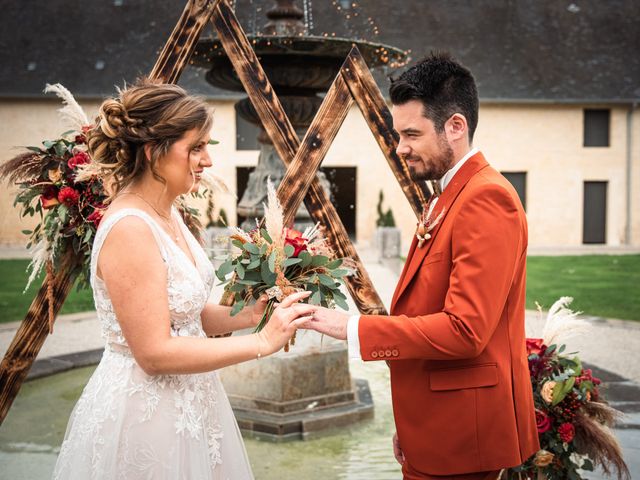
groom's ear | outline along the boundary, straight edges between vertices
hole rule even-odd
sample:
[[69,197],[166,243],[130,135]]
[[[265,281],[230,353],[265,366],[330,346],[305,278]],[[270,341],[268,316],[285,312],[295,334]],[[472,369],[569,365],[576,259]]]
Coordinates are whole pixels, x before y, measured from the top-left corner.
[[449,141],[458,141],[461,139],[466,138],[468,134],[468,130],[467,121],[464,115],[459,113],[455,113],[449,118],[445,124],[445,130],[447,137]]

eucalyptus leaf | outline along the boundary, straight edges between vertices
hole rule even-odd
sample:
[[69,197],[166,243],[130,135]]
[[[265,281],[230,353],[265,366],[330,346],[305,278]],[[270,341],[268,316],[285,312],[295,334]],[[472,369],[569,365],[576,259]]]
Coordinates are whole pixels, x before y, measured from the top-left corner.
[[301,266],[302,268],[306,268],[310,265],[312,261],[312,257],[308,252],[304,251],[300,253],[298,258],[302,259]]
[[316,255],[312,257],[312,260],[311,265],[316,267],[319,266],[323,266],[327,264],[329,260],[330,259],[326,256],[322,255]]
[[243,244],[244,246],[243,242],[237,239],[233,239],[232,242],[233,245],[240,249],[244,249]]
[[329,262],[326,267],[331,270],[333,270],[337,268],[341,265],[342,265],[343,261],[342,259],[336,259]]
[[316,290],[309,298],[309,302],[310,304],[319,305],[321,304],[321,300],[322,298],[320,290]]
[[239,301],[234,304],[232,309],[231,310],[231,316],[234,316],[240,312],[244,307],[244,301]]
[[254,259],[256,260],[251,260],[249,264],[246,266],[247,270],[251,270],[256,268],[260,266],[260,259]]
[[229,273],[233,270],[233,261],[230,259],[220,265],[216,272],[217,277],[221,280],[224,280]]
[[298,258],[288,258],[283,262],[283,266],[286,267],[287,267],[298,264],[302,262],[302,259]]
[[64,155],[67,150],[67,146],[61,143],[57,143],[56,145],[55,143],[54,149],[57,155],[61,157]]
[[261,264],[261,276],[263,281],[266,285],[273,286],[275,282],[276,276],[274,272],[270,271],[269,267],[267,262]]
[[238,263],[236,266],[235,270],[237,274],[240,279],[244,279],[245,274],[245,270],[242,264],[243,263]]
[[270,245],[273,241],[266,229],[263,228],[260,230],[261,234],[262,238],[264,238]]
[[284,252],[287,257],[292,257],[295,251],[295,248],[291,245],[286,245],[284,248]]
[[276,252],[274,251],[269,255],[268,262],[268,266],[269,270],[273,273],[275,273],[275,272]]
[[343,269],[337,269],[335,270],[334,270],[330,273],[335,277],[343,277],[349,274],[350,273],[349,270]]
[[252,254],[258,254],[260,253],[260,249],[254,244],[249,242],[246,242],[243,246],[244,249],[248,252]]
[[330,277],[324,274],[318,274],[318,278],[321,283],[326,286],[331,287],[335,286],[336,281]]
[[348,305],[345,300],[345,299],[339,296],[335,295],[336,292],[334,292],[333,299],[336,304],[336,305],[345,310],[347,310],[349,309]]
[[585,458],[581,467],[582,470],[589,471],[594,471],[594,465],[590,459],[586,458]]
[[347,297],[339,290],[337,289],[333,291],[334,298],[335,296],[339,297],[345,300],[346,300]]
[[235,283],[234,283],[228,287],[228,290],[234,293],[238,293],[243,291],[245,290],[245,286],[237,282]]

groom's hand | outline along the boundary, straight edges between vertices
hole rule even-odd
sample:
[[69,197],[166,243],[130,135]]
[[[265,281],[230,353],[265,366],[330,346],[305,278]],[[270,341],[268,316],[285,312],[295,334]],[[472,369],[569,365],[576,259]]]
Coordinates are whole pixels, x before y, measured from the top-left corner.
[[333,310],[317,306],[311,320],[303,324],[302,328],[312,329],[320,333],[325,334],[337,339],[346,340],[347,338],[347,322],[350,317],[346,314]]
[[395,433],[393,437],[393,451],[395,459],[397,460],[400,465],[403,465],[405,460],[398,438],[397,433]]

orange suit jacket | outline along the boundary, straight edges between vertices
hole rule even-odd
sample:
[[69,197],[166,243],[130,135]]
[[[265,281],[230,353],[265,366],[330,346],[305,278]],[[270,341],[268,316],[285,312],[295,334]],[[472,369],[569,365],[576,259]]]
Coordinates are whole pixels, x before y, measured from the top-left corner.
[[508,181],[488,164],[480,152],[466,161],[447,186],[434,208],[433,217],[444,211],[444,216],[431,233],[433,237],[418,249],[414,239],[393,298],[390,316],[362,315],[359,322],[360,351],[363,360],[389,360],[394,414],[400,444],[405,456],[404,478],[420,478],[424,475],[452,475],[496,470],[520,464],[539,449],[532,392],[526,354],[524,325],[527,224],[525,214],[516,192]]

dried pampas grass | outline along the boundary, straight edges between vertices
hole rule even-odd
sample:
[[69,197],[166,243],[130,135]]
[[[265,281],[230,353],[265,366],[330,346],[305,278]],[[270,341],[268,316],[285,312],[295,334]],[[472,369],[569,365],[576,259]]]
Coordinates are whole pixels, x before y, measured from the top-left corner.
[[44,93],[55,93],[63,102],[64,106],[58,109],[61,119],[69,123],[69,127],[81,132],[83,126],[88,126],[90,123],[86,115],[69,90],[62,85],[58,83],[56,84],[47,84]]
[[577,415],[574,422],[575,430],[574,444],[578,453],[589,457],[595,465],[600,465],[604,473],[609,477],[614,469],[618,480],[626,480],[631,478],[628,468],[624,460],[621,447],[611,428],[621,413],[606,404],[598,402],[587,402],[584,407],[584,413]]
[[42,169],[42,160],[38,155],[32,152],[26,152],[18,155],[0,165],[0,178],[7,180],[9,182],[14,183],[34,180],[38,178]]
[[278,199],[276,190],[270,178],[267,179],[267,202],[264,206],[265,215],[264,216],[264,224],[267,231],[273,242],[273,247],[279,250],[284,247],[284,216],[281,204]]
[[574,312],[567,307],[573,301],[572,297],[565,296],[556,301],[549,310],[543,330],[543,339],[545,345],[550,345],[564,343],[567,339],[578,335],[589,330],[590,326],[586,321],[576,318],[582,312]]

